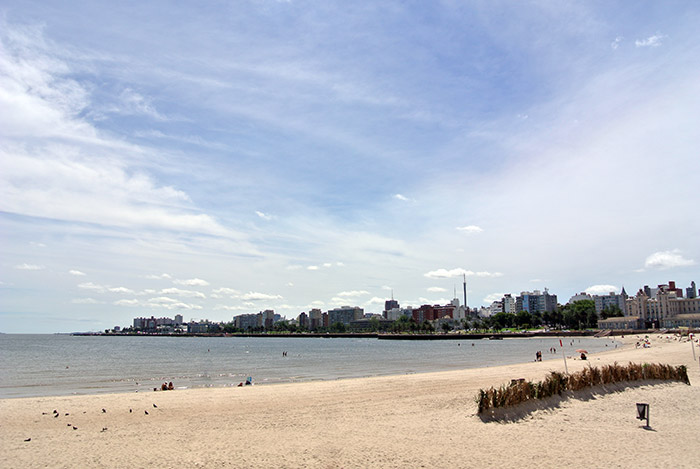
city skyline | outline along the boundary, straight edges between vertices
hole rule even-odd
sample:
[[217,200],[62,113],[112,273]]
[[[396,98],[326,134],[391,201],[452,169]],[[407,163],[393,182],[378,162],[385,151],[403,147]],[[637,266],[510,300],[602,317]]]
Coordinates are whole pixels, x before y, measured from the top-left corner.
[[215,321],[266,308],[291,317],[309,309],[353,305],[378,313],[392,293],[407,304],[446,304],[466,275],[470,307],[487,306],[505,293],[548,288],[563,301],[582,291],[601,294],[674,280],[684,287],[697,278],[700,249],[698,127],[700,55],[700,6],[693,2],[579,3],[451,4],[408,5],[401,2],[349,7],[339,2],[265,1],[212,6],[200,5],[20,2],[9,0],[0,9],[0,332],[63,332],[106,329],[141,314],[198,316],[200,312]]

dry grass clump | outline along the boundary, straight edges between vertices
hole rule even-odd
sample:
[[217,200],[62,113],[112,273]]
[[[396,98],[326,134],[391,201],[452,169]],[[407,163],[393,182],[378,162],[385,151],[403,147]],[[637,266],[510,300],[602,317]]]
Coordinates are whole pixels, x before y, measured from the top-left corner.
[[687,373],[687,368],[683,365],[676,366],[660,364],[636,364],[620,365],[616,363],[598,368],[590,366],[578,372],[568,375],[558,372],[552,372],[542,381],[534,383],[521,380],[513,380],[509,386],[503,385],[498,388],[480,390],[476,398],[479,415],[490,409],[513,406],[534,399],[543,399],[556,395],[560,395],[566,391],[577,391],[594,386],[631,381],[650,380],[679,381],[690,384]]

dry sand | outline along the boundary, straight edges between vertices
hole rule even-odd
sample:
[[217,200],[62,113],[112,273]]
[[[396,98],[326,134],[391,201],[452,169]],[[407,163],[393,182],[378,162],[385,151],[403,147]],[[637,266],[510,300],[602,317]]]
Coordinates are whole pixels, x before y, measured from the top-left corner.
[[[509,382],[513,378],[541,379],[551,370],[564,370],[563,360],[478,369],[410,375],[246,387],[126,394],[10,399],[0,400],[0,466],[4,468],[169,467],[402,467],[626,467],[700,467],[700,368],[689,343],[652,336],[652,348],[636,350],[633,337],[626,338],[627,346],[590,356],[588,362],[569,359],[569,371],[607,363],[648,362],[688,365],[691,384],[645,384],[607,393],[600,389],[574,399],[553,400],[536,409],[522,408],[510,413],[509,421],[486,422],[476,415],[475,395],[479,389]],[[647,431],[636,418],[635,402],[650,403],[651,429]]]

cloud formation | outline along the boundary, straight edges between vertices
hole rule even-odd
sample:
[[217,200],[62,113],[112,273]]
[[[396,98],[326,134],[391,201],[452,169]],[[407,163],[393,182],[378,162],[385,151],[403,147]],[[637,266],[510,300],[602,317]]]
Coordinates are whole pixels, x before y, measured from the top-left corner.
[[662,251],[656,252],[648,256],[645,261],[644,266],[647,269],[656,269],[665,270],[679,267],[692,266],[697,263],[693,260],[684,258],[680,250],[675,249],[670,251]]

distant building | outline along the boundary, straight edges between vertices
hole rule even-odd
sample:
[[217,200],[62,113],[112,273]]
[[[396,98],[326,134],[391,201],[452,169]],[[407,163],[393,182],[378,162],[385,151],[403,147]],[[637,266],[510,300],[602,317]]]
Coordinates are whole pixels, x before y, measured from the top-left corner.
[[308,315],[304,312],[302,312],[298,317],[298,323],[299,327],[307,329],[309,328],[309,319]]
[[696,298],[698,289],[697,291],[696,285],[694,281],[692,281],[690,287],[686,288],[686,298],[691,299]]
[[400,308],[399,301],[395,300],[392,298],[391,300],[387,300],[386,299],[383,313],[383,317],[387,319],[387,312],[391,310]]
[[364,310],[359,307],[342,306],[342,307],[333,309],[328,311],[328,320],[331,325],[337,323],[341,323],[345,325],[349,325],[351,321],[356,320],[363,318],[364,314]]
[[611,292],[607,295],[595,295],[591,298],[594,300],[596,313],[599,317],[604,310],[614,306],[619,308],[623,315],[627,315],[627,302],[628,296],[623,286],[620,294],[616,294],[615,292]]
[[233,318],[234,327],[241,330],[246,331],[254,330],[263,326],[259,321],[258,314],[242,314],[244,315],[239,315]]
[[320,309],[313,309],[308,312],[309,318],[309,330],[315,330],[323,326],[323,315]]
[[593,296],[585,292],[581,292],[574,295],[569,299],[568,303],[570,304],[574,303],[578,301],[587,300],[593,300]]
[[516,298],[516,308],[517,312],[526,311],[530,313],[543,312],[551,312],[557,309],[557,296],[549,293],[546,287],[543,293],[536,289],[534,292],[523,292],[518,296]]
[[[624,313],[624,318],[611,318],[598,321],[598,327],[603,329],[624,328],[653,328],[700,327],[700,298],[682,298],[682,289],[677,288],[675,282],[671,281],[667,284],[659,285],[655,289],[646,285],[637,292],[635,296],[626,298]],[[627,325],[636,327],[624,327]],[[693,289],[694,281],[691,286]]]

